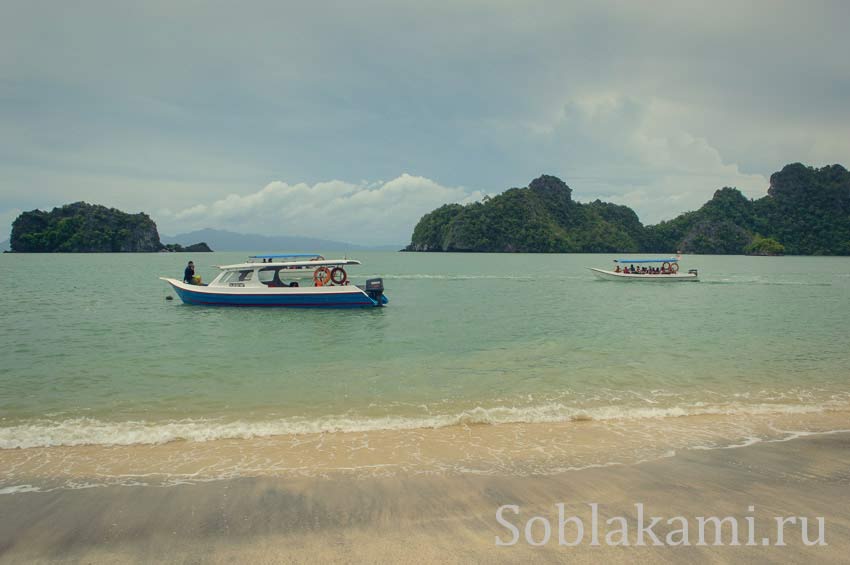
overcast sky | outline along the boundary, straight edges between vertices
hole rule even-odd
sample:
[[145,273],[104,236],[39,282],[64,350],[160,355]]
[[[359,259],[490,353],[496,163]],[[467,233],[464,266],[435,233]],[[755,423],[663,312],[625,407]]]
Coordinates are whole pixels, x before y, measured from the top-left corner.
[[470,201],[522,185],[544,172],[564,179],[581,202],[598,198],[632,206],[646,224],[701,206],[719,186],[736,186],[751,198],[765,195],[770,174],[790,162],[850,165],[850,2],[502,2],[490,1],[369,2],[198,2],[47,2],[5,2],[0,20],[0,240],[19,211],[83,200],[151,214],[165,234],[210,227],[257,233],[315,236],[367,244],[406,243],[419,216],[444,203]]

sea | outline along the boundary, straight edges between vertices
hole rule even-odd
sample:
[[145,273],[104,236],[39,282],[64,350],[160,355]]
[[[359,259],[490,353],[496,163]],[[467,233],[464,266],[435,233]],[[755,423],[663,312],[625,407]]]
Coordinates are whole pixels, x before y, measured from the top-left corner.
[[363,263],[348,269],[354,283],[382,276],[389,301],[387,307],[351,310],[207,307],[184,305],[158,276],[180,277],[189,259],[206,282],[215,276],[217,265],[244,261],[246,253],[181,254],[2,254],[0,269],[0,494],[109,485],[173,485],[245,476],[370,476],[429,473],[543,475],[592,466],[632,464],[694,449],[724,449],[850,429],[850,259],[834,257],[683,256],[682,269],[699,269],[699,283],[659,284],[597,280],[586,267],[609,267],[616,254],[453,254],[362,251],[352,255]]

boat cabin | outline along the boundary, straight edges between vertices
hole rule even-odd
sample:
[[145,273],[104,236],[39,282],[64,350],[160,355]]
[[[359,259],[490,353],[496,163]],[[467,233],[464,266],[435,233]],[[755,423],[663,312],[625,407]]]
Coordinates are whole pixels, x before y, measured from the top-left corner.
[[635,275],[651,274],[664,275],[672,275],[678,273],[679,267],[678,262],[678,258],[660,258],[646,259],[642,258],[634,259],[614,259],[615,267],[614,272]]
[[[360,265],[360,261],[349,259],[339,259],[329,260],[317,254],[301,254],[297,255],[277,255],[251,256],[247,263],[217,266],[223,271],[209,283],[209,287],[219,287],[238,288],[242,287],[267,288],[309,286],[342,286],[348,284],[348,276],[344,267],[352,265]],[[307,256],[307,260],[278,260],[283,259],[301,258]],[[304,279],[313,279],[309,282],[304,282]]]

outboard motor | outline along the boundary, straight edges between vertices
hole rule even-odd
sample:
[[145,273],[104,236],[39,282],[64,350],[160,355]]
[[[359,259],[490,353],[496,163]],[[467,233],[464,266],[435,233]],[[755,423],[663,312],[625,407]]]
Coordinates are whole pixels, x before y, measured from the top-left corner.
[[382,306],[385,302],[383,295],[384,288],[382,278],[376,278],[372,279],[368,279],[365,284],[364,290],[370,298],[376,301],[377,305]]

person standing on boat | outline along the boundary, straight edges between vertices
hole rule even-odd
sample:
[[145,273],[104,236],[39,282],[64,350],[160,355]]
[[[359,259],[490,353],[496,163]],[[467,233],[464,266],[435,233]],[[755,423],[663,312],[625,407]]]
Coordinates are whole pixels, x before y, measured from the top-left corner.
[[194,263],[191,261],[189,261],[187,266],[184,271],[184,275],[183,282],[189,284],[193,284],[194,278]]

